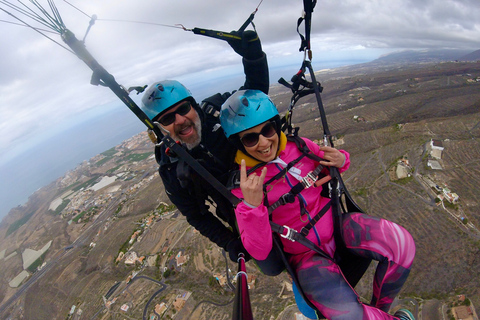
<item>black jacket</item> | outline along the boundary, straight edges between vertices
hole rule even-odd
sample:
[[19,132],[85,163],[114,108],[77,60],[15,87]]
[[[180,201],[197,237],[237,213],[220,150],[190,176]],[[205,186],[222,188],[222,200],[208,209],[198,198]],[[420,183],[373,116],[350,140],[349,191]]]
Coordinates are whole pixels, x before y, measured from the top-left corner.
[[[172,202],[187,219],[190,225],[219,246],[227,250],[227,244],[232,240],[238,238],[237,229],[235,225],[235,216],[232,205],[222,196],[206,181],[200,177],[180,159],[167,156],[164,147],[157,147],[155,151],[157,160],[160,164],[159,172],[165,187],[165,191]],[[204,100],[200,109],[197,105],[196,109],[202,121],[202,137],[200,145],[188,152],[222,183],[226,184],[228,177],[228,171],[232,168],[235,154],[235,149],[228,141],[224,134],[223,130],[219,125],[218,115],[204,111],[209,109],[209,105],[213,105],[217,111],[221,105],[232,93],[225,93],[212,96]],[[240,89],[258,89],[268,94],[269,78],[267,61],[265,53],[262,58],[255,60],[242,59],[246,78],[245,84]],[[210,212],[205,204],[206,200],[216,205],[216,215],[227,224],[229,228]]]

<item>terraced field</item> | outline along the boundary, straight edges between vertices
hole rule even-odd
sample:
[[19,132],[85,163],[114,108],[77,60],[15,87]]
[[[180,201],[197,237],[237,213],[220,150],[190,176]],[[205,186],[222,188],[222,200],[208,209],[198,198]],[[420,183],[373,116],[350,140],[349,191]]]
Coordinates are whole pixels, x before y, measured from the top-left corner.
[[[344,175],[349,191],[364,210],[371,214],[397,222],[409,230],[416,240],[417,252],[415,264],[405,288],[407,294],[440,297],[460,288],[474,297],[474,303],[480,303],[480,234],[468,228],[451,215],[465,216],[476,228],[480,229],[480,133],[480,83],[468,80],[480,76],[480,63],[446,63],[435,65],[389,70],[381,70],[358,73],[351,77],[343,77],[348,71],[325,75],[323,100],[331,133],[343,137],[345,143],[339,147],[351,152],[352,166]],[[402,184],[390,181],[387,171],[404,155],[408,158],[416,173],[448,186],[451,191],[459,195],[460,201],[456,208],[445,210],[433,201],[433,192],[414,179]],[[321,121],[314,121],[319,116],[313,96],[301,100],[299,104],[308,103],[295,113],[294,123],[302,128],[301,135],[314,139],[322,135]],[[444,147],[442,158],[443,170],[431,170],[425,165],[428,158],[424,145],[432,139],[442,140]],[[280,100],[288,97],[277,93],[276,98]],[[289,100],[282,100],[283,107]],[[357,122],[353,116],[361,117]]]

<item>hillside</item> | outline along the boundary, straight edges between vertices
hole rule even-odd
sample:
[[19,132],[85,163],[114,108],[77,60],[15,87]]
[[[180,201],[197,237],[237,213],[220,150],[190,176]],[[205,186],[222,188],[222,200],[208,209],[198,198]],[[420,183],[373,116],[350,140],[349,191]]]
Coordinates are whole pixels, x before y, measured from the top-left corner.
[[472,61],[474,62],[480,60],[480,50],[476,50],[476,51],[470,53],[466,55],[459,58],[459,61]]
[[[476,186],[480,183],[479,167],[480,151],[479,145],[480,123],[480,63],[441,63],[433,64],[405,65],[401,67],[376,66],[370,70],[368,64],[358,68],[349,68],[317,74],[317,78],[325,79],[323,97],[330,130],[335,136],[343,138],[344,144],[338,146],[350,152],[353,166],[345,173],[344,178],[355,198],[367,212],[386,218],[404,225],[415,236],[418,251],[415,265],[404,291],[416,296],[442,296],[462,287],[475,295],[478,304],[480,236],[477,231],[465,228],[434,202],[434,192],[417,181],[421,176],[446,185],[461,197],[459,205],[452,210],[455,215],[467,217],[475,226],[480,227],[480,192]],[[293,122],[302,128],[303,135],[316,139],[322,131],[316,118],[319,114],[310,104],[301,104]],[[406,157],[414,168],[415,179],[398,183],[389,179],[387,172],[401,157]],[[427,155],[426,144],[432,139],[443,141],[444,149],[442,159],[443,170],[432,170],[426,166]],[[274,97],[283,105],[287,105],[287,97],[279,93]]]
[[[230,319],[233,292],[214,279],[225,276],[225,260],[218,248],[193,230],[169,204],[156,170],[157,165],[152,156],[153,146],[146,135],[142,133],[84,163],[57,181],[37,191],[24,206],[13,209],[0,226],[0,319],[92,319],[141,318],[146,306],[148,315],[152,314],[156,304],[166,303],[170,307],[165,315],[177,319]],[[477,307],[480,303],[480,191],[477,187],[480,182],[480,63],[453,62],[409,64],[378,62],[318,72],[316,76],[324,88],[322,96],[331,133],[336,137],[335,146],[351,152],[352,166],[343,176],[351,194],[367,213],[397,222],[409,230],[416,240],[417,252],[415,263],[401,296],[427,300],[422,318],[428,320],[440,319],[437,309],[427,307],[439,300],[449,307],[455,294],[464,293]],[[262,276],[249,261],[248,272],[255,281],[250,291],[255,319],[291,319],[295,309],[286,274],[274,278]],[[301,135],[313,139],[319,138],[322,132],[314,96],[301,99],[294,111],[294,124],[301,127]],[[22,270],[22,254],[26,249],[39,250],[51,240],[52,244],[39,263],[46,261],[46,267],[29,276],[17,289],[8,285]],[[432,159],[426,147],[432,139],[442,142],[441,170],[434,170],[426,164]],[[282,113],[290,102],[290,93],[284,86],[274,85],[269,92]],[[455,205],[434,200],[439,193],[429,182],[458,194],[460,200]],[[400,159],[408,160],[411,176],[399,180],[393,171]],[[371,270],[357,288],[362,297],[369,299]],[[184,293],[189,297],[180,311],[174,311],[173,302]],[[178,255],[187,261],[177,268],[173,261]],[[142,259],[130,265],[124,262],[133,258],[132,252]],[[235,273],[236,267],[229,261],[229,268]],[[164,267],[173,267],[174,271],[164,272]],[[119,309],[124,305],[128,306],[127,312]],[[68,316],[74,304],[76,309]]]
[[469,50],[449,49],[427,49],[423,50],[406,50],[398,51],[386,54],[373,61],[373,63],[403,64],[422,63],[436,63],[448,61],[474,61],[472,60],[463,59],[466,55],[470,55],[473,53]]

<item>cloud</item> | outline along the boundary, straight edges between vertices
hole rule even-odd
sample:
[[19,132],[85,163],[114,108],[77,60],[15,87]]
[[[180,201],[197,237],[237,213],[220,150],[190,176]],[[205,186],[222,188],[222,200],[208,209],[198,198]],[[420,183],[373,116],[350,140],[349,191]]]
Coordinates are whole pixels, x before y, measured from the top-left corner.
[[[190,73],[219,74],[240,66],[240,59],[225,42],[195,35],[191,32],[177,28],[179,23],[190,29],[197,27],[227,31],[236,30],[259,5],[259,0],[246,0],[241,2],[216,0],[194,1],[188,0],[166,1],[145,0],[140,2],[131,0],[120,1],[69,0],[71,1],[55,1],[64,22],[80,41],[84,38],[92,15],[98,16],[86,38],[86,47],[93,57],[125,87],[146,84],[166,78],[187,78]],[[117,98],[107,89],[90,85],[91,70],[75,56],[49,39],[28,28],[4,22],[16,20],[0,11],[0,18],[3,31],[0,35],[1,48],[0,71],[0,152],[16,149],[16,144],[29,143],[25,133],[35,129],[37,136],[64,122],[74,121],[77,116],[100,105],[111,103]],[[475,0],[393,0],[387,1],[369,0],[317,1],[312,20],[312,47],[314,51],[314,62],[342,57],[366,57],[398,49],[449,48],[478,49],[480,36],[480,8]],[[303,11],[301,0],[263,0],[253,20],[272,67],[300,60],[303,54],[298,51],[300,43],[295,24]],[[57,34],[45,33],[52,39],[65,46]],[[0,5],[5,10],[12,12],[11,8]],[[41,5],[48,7],[45,0]],[[302,24],[300,32],[304,33]]]

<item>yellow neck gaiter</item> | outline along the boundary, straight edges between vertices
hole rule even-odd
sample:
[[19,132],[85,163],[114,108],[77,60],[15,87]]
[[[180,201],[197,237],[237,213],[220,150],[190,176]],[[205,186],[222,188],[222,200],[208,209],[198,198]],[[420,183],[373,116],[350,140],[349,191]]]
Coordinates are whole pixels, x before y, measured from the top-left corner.
[[[246,154],[240,150],[237,150],[235,161],[238,164],[240,164],[242,159],[244,159],[247,167],[253,167],[261,162],[257,160],[250,156],[250,155]],[[287,139],[286,135],[282,132],[280,132],[279,147],[277,154],[278,157],[279,153],[285,149],[287,141]]]

